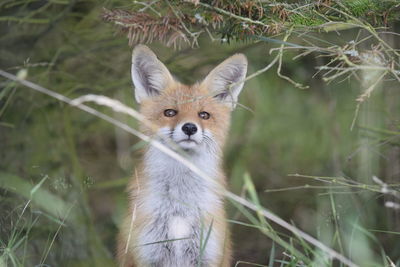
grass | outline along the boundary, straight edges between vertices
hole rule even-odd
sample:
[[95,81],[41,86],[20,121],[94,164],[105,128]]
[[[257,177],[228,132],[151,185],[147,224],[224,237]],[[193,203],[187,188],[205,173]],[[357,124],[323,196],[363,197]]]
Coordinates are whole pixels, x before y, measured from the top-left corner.
[[[302,84],[311,86],[308,90],[300,90],[277,76],[275,67],[247,82],[240,102],[253,111],[238,107],[233,115],[231,132],[225,152],[225,164],[231,190],[257,206],[255,212],[234,201],[228,203],[229,219],[234,238],[236,266],[343,266],[300,236],[263,217],[262,210],[266,208],[361,266],[400,266],[400,246],[399,209],[384,206],[388,202],[399,203],[399,100],[398,84],[393,81],[383,81],[368,101],[361,106],[355,128],[350,131],[356,105],[355,99],[365,90],[355,79],[338,83],[324,84],[321,76],[311,79],[319,59],[310,56],[293,61],[290,52],[282,58],[282,73]],[[0,266],[32,266],[59,265],[61,261],[67,266],[114,266],[115,237],[126,205],[125,186],[139,160],[139,151],[144,145],[142,141],[102,120],[6,79],[0,79]],[[112,26],[101,23],[98,17],[102,6],[124,4],[120,2],[75,2],[52,1],[37,10],[37,1],[5,8],[14,3],[7,1],[1,4],[0,15],[8,21],[1,29],[0,68],[12,72],[25,69],[27,79],[71,98],[88,94],[107,95],[135,108],[129,73],[130,51],[123,36],[116,35]],[[154,43],[153,48],[179,78],[186,82],[192,82],[202,77],[216,63],[237,51],[244,51],[249,58],[251,74],[268,65],[276,56],[267,53],[275,44],[266,42],[254,45],[241,43],[224,44],[212,43],[200,38],[200,49],[175,51]],[[136,120],[103,107],[87,104],[135,129],[138,124]],[[337,38],[351,39],[356,32],[348,31],[338,36],[333,32],[322,37],[326,42],[335,42]],[[34,16],[26,15],[36,9]]]

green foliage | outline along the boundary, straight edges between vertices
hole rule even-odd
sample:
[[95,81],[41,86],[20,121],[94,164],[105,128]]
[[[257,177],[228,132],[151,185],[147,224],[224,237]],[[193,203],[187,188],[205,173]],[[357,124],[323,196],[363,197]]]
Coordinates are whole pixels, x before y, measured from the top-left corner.
[[[224,0],[220,1],[158,1],[147,4],[148,9],[138,5],[134,8],[110,10],[105,10],[102,15],[106,20],[115,24],[127,33],[131,44],[138,40],[145,41],[159,40],[168,46],[172,45],[176,46],[180,42],[190,42],[194,46],[199,35],[215,31],[222,40],[228,42],[234,40],[249,41],[249,36],[281,33],[291,28],[307,31],[318,31],[325,28],[327,24],[349,23],[355,19],[369,23],[375,26],[386,26],[390,23],[398,21],[400,13],[398,9],[398,0],[380,0],[312,1],[306,0],[289,3],[285,1],[259,1]],[[147,24],[152,26],[140,27]],[[353,23],[352,27],[358,25]]]
[[292,24],[296,26],[317,26],[321,25],[326,22],[322,19],[318,17],[309,15],[298,14],[294,14],[290,16],[289,19]]
[[342,2],[345,7],[349,10],[351,14],[357,17],[361,17],[363,16],[367,17],[378,16],[388,15],[389,12],[399,4],[397,0],[385,0],[381,1],[367,0],[347,0]]
[[379,8],[377,4],[377,1],[369,0],[348,0],[343,2],[343,3],[349,10],[351,14],[358,17],[363,16],[364,16],[368,13],[373,12],[375,12],[379,10]]
[[[329,5],[317,7],[310,2],[256,1],[248,7],[243,4],[249,1],[205,1],[198,5],[176,1],[169,2],[193,33],[204,30],[197,38],[198,48],[193,50],[183,44],[180,51],[165,47],[153,40],[152,47],[178,78],[188,84],[203,78],[212,67],[231,54],[242,51],[249,57],[251,74],[272,62],[280,52],[282,62],[281,73],[311,88],[307,90],[299,90],[276,73],[276,66],[247,82],[240,99],[245,108],[239,107],[233,112],[232,127],[225,151],[225,166],[230,190],[248,199],[257,206],[256,211],[251,211],[236,202],[229,203],[229,220],[234,239],[236,264],[260,266],[339,266],[338,262],[297,235],[264,218],[261,212],[265,207],[362,266],[396,266],[400,261],[399,224],[398,196],[400,188],[398,178],[400,130],[398,81],[383,80],[360,108],[354,129],[349,131],[357,104],[355,100],[372,84],[369,78],[377,76],[376,69],[360,70],[349,76],[340,76],[328,85],[321,78],[329,78],[340,65],[314,76],[317,67],[333,61],[338,57],[348,59],[344,67],[371,66],[360,62],[365,48],[376,47],[371,55],[383,55],[387,66],[398,69],[397,57],[387,58],[396,52],[378,42],[357,42],[370,35],[368,31],[351,28],[337,35],[338,23],[327,33],[319,33],[326,18],[344,24],[349,18],[334,12],[332,8],[343,8],[348,14],[378,27],[384,25],[385,9],[389,21],[398,19],[395,1],[342,1],[344,8],[335,1],[317,1]],[[140,140],[88,114],[1,77],[0,89],[0,266],[114,266],[115,235],[127,206],[126,185],[140,160],[140,152],[145,144]],[[115,98],[135,108],[129,72],[131,51],[123,34],[116,34],[116,27],[101,21],[102,7],[112,10],[123,7],[128,13],[141,10],[153,18],[159,18],[155,12],[166,5],[165,1],[155,2],[152,8],[141,3],[120,1],[7,1],[0,2],[0,69],[15,73],[27,71],[26,79],[72,98],[87,94],[100,94]],[[137,121],[106,109],[93,106],[136,129]],[[294,60],[296,46],[302,54],[311,42],[314,53]],[[396,49],[397,42],[378,32],[379,37]],[[297,34],[286,40],[273,35],[291,31]],[[168,5],[161,14],[176,18]],[[204,28],[208,24],[211,35],[218,41],[212,42]],[[175,25],[188,38],[192,38],[179,23]],[[218,9],[241,16],[236,19]],[[205,245],[209,228],[205,225]]]
[[30,185],[27,181],[19,177],[12,175],[6,173],[0,172],[1,181],[0,187],[9,191],[13,191],[31,201],[34,205],[38,207],[42,210],[48,212],[48,218],[50,218],[57,223],[64,224],[57,219],[58,216],[68,214],[68,216],[64,219],[68,222],[76,222],[76,215],[70,212],[71,207],[60,198],[45,190],[40,188],[44,182],[49,178],[46,176],[37,184],[34,186]]

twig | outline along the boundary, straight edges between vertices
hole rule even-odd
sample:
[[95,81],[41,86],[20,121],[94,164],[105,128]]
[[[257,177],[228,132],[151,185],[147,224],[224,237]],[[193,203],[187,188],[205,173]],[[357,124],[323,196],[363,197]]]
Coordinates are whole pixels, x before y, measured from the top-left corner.
[[381,186],[380,192],[383,194],[385,194],[393,196],[396,198],[400,199],[400,192],[389,188],[389,185],[384,182],[376,176],[373,176],[372,179],[374,182]]
[[235,14],[219,8],[200,2],[199,1],[199,5],[200,5],[207,8],[212,9],[220,13],[236,19],[241,20],[248,23],[255,24],[263,26],[267,28],[269,28],[269,25],[264,23],[260,21],[256,21],[246,17],[239,16]]
[[[283,54],[284,44],[282,44],[279,50],[279,52],[278,57],[279,55],[278,67],[277,72],[278,76],[286,80],[291,83],[296,87],[302,89],[306,89],[310,86],[304,86],[301,84],[294,81],[290,78],[289,77],[282,74],[281,71]],[[293,27],[292,27],[285,36],[283,40],[285,43],[290,35],[293,29]]]
[[359,110],[361,106],[361,105],[370,95],[375,88],[384,77],[385,77],[386,73],[385,71],[369,88],[367,88],[363,94],[358,97],[356,101],[358,102],[352,122],[351,126],[350,127],[350,131],[354,130],[353,129],[358,116]]

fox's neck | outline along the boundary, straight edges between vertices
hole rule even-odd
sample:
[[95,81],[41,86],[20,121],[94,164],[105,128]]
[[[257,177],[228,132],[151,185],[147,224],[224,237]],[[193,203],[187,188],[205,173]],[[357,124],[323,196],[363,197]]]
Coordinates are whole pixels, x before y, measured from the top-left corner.
[[[145,154],[144,163],[144,171],[146,176],[148,188],[152,195],[159,199],[160,197],[166,200],[182,202],[183,204],[187,202],[191,203],[196,202],[200,199],[205,200],[204,204],[207,206],[211,204],[210,202],[215,201],[219,202],[220,197],[216,192],[216,185],[219,184],[221,178],[220,163],[220,156],[216,153],[211,153],[206,150],[196,153],[192,153],[187,157],[192,163],[207,175],[211,179],[205,179],[197,175],[182,163],[170,157],[156,148],[150,146]],[[209,207],[199,207],[207,209]]]
[[[172,158],[168,155],[154,147],[151,145],[145,153],[144,161],[145,165],[145,171],[149,179],[186,179],[182,176],[196,176],[194,172],[184,164]],[[220,161],[221,161],[219,153],[214,152],[204,149],[199,149],[199,151],[193,152],[188,152],[186,158],[194,164],[198,168],[208,176],[215,180],[220,172]]]

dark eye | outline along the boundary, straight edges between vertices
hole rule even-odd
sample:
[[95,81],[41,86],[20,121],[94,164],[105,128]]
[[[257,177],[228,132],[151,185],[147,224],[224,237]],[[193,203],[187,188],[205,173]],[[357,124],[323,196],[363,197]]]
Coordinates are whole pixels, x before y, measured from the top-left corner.
[[167,117],[171,117],[175,116],[178,112],[177,110],[171,109],[167,109],[165,110],[164,111],[164,115]]
[[210,118],[210,114],[208,112],[202,111],[203,112],[199,112],[198,114],[201,119],[208,120]]

